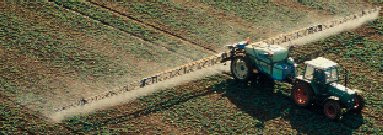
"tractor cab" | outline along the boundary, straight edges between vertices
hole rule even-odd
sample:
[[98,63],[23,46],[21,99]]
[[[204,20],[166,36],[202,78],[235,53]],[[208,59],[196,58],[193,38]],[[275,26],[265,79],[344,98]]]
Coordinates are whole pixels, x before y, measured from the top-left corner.
[[311,84],[314,92],[318,94],[324,95],[328,94],[328,88],[329,84],[333,83],[338,80],[337,69],[336,67],[338,66],[337,63],[331,61],[325,58],[321,57],[305,62],[306,64],[306,69],[304,73],[303,80],[307,81],[306,82]]

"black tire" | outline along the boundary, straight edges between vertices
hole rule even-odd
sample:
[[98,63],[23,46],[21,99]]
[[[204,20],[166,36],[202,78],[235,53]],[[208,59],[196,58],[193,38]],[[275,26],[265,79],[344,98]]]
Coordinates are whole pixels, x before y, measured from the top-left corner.
[[364,100],[362,95],[358,94],[357,94],[354,100],[355,104],[356,102],[356,107],[351,108],[351,110],[359,113],[361,112],[365,105],[365,100]]
[[[233,76],[237,81],[242,82],[246,82],[253,77],[253,70],[252,72],[253,67],[251,61],[248,57],[238,56],[234,58],[233,58],[231,62],[231,72]],[[237,66],[241,66],[242,67],[237,67]],[[242,63],[243,62],[245,63]],[[238,74],[239,73],[241,74]]]
[[330,120],[337,121],[339,120],[341,114],[341,110],[340,106],[338,102],[333,100],[328,100],[330,101],[326,101],[324,105],[324,112],[325,116],[329,118]]
[[313,93],[312,89],[306,84],[304,83],[300,83],[295,85],[291,92],[291,95],[293,99],[295,104],[301,107],[307,107],[312,105],[313,101]]

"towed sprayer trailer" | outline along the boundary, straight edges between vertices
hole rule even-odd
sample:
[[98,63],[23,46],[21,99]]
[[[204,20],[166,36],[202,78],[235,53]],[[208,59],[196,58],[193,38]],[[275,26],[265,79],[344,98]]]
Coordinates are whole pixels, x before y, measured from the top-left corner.
[[246,41],[240,42],[234,45],[230,45],[227,47],[231,50],[229,58],[226,55],[222,62],[231,61],[231,71],[234,78],[240,82],[246,82],[250,79],[261,74],[278,81],[291,84],[293,88],[291,92],[292,99],[294,100],[295,104],[301,107],[305,107],[313,105],[314,103],[323,107],[325,115],[332,120],[339,120],[341,113],[341,108],[346,108],[360,113],[364,106],[364,101],[360,90],[351,89],[347,88],[343,85],[335,83],[338,79],[337,63],[333,62],[326,58],[320,57],[305,62],[306,66],[303,75],[296,75],[295,70],[297,66],[293,58],[289,57],[291,47],[287,48],[276,45],[271,45],[264,42],[257,42],[249,44],[249,39]]

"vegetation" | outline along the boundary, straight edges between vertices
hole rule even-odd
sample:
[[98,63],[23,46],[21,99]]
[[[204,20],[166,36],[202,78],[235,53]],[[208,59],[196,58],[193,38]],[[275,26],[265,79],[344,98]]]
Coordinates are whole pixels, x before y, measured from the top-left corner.
[[[254,37],[254,33],[247,28],[261,27],[261,31],[276,18],[285,24],[293,25],[295,20],[305,19],[304,12],[296,12],[274,3],[254,3],[250,4],[226,3],[204,3],[200,5],[185,5],[174,3],[161,2],[156,4],[150,3],[107,4],[106,7],[121,11],[130,11],[124,13],[128,19],[111,13],[107,10],[88,3],[42,3],[16,4],[11,9],[11,4],[1,5],[0,28],[1,41],[0,52],[0,70],[3,74],[0,78],[1,87],[0,96],[0,134],[40,134],[75,133],[97,134],[101,133],[160,134],[182,133],[219,134],[225,133],[270,134],[343,134],[378,134],[383,131],[381,119],[383,99],[381,82],[383,67],[381,51],[382,18],[378,19],[357,30],[346,31],[339,35],[333,36],[296,48],[291,54],[299,62],[322,56],[339,63],[341,80],[346,75],[344,70],[349,70],[347,87],[362,90],[367,103],[366,108],[361,115],[343,111],[344,115],[340,122],[333,122],[325,118],[320,107],[304,108],[296,107],[290,98],[290,85],[275,82],[269,79],[251,80],[249,85],[237,83],[229,75],[219,74],[191,82],[187,84],[164,90],[142,97],[123,105],[111,107],[88,115],[71,117],[60,123],[52,124],[39,113],[25,108],[34,103],[35,110],[39,110],[51,101],[61,102],[61,95],[68,94],[67,98],[75,98],[77,89],[73,89],[72,83],[83,85],[80,81],[89,82],[102,79],[98,85],[93,85],[90,89],[106,90],[104,85],[122,84],[127,82],[126,78],[141,78],[140,73],[149,71],[147,66],[140,63],[153,63],[153,73],[211,55],[195,47],[195,45],[208,45],[213,48],[228,42],[234,42],[249,36]],[[61,5],[91,18],[85,19],[60,7]],[[229,22],[237,17],[241,26]],[[276,14],[267,16],[266,8]],[[302,71],[304,64],[299,64],[298,71]],[[176,20],[173,16],[180,17],[185,21]],[[263,34],[255,37],[267,37]],[[74,82],[68,80],[75,78]],[[343,79],[339,83],[344,84]],[[87,94],[96,93],[92,91]],[[15,101],[26,101],[21,103]]]
[[[72,2],[74,3],[69,2],[63,3],[56,2],[56,4],[63,5],[63,7],[73,10],[82,14],[88,16],[93,19],[100,21],[102,24],[111,26],[117,29],[128,33],[134,36],[141,38],[146,41],[153,43],[159,47],[166,48],[172,52],[184,55],[195,60],[206,57],[211,56],[208,51],[188,45],[176,38],[167,36],[163,34],[159,31],[152,28],[150,28],[139,23],[108,12],[106,10],[87,3],[77,2]],[[200,55],[196,55],[188,52],[200,52]]]
[[104,6],[109,9],[116,11],[129,17],[148,25],[155,26],[159,29],[168,32],[173,35],[184,37],[187,41],[194,42],[200,46],[205,46],[219,51],[224,51],[223,44],[228,44],[242,40],[249,36],[256,41],[262,38],[264,39],[276,33],[282,34],[283,32],[287,32],[295,28],[312,23],[310,19],[308,19],[306,11],[292,10],[283,5],[271,3],[225,3],[217,2],[195,3],[185,3],[163,2],[151,3],[147,2],[143,3],[132,3],[110,2],[112,3],[94,2],[100,5]]
[[354,14],[356,8],[357,9],[362,9],[369,8],[369,7],[363,4],[357,3],[348,3],[346,4],[338,2],[333,1],[325,2],[315,2],[311,0],[301,0],[300,3],[310,6],[313,9],[320,10],[324,11],[325,14],[334,15],[348,16],[349,15]]
[[[239,84],[226,74],[218,74],[192,82],[186,85],[178,86],[174,88],[160,91],[147,96],[141,97],[124,105],[114,107],[88,115],[68,118],[65,122],[56,125],[55,129],[64,130],[73,133],[79,133],[94,134],[99,133],[162,134],[176,133],[176,134],[197,132],[201,134],[243,133],[254,134],[258,133],[317,134],[325,134],[329,132],[340,134],[377,133],[382,129],[379,121],[376,117],[380,112],[379,104],[380,100],[370,100],[367,108],[371,111],[364,111],[362,116],[349,112],[344,112],[344,118],[339,122],[333,122],[325,118],[321,109],[315,106],[311,108],[304,108],[296,107],[289,97],[290,85],[276,83],[269,79],[265,79],[260,81],[252,80],[250,85]],[[19,123],[28,123],[26,130],[36,133],[53,132],[52,125],[37,121],[34,122],[28,121],[24,117],[20,117]],[[11,108],[6,115],[11,119],[16,119],[18,116],[10,116],[11,113],[23,115],[23,113],[18,110]],[[14,129],[24,126],[21,124],[15,124]],[[14,123],[10,120],[3,123],[6,125]],[[383,97],[377,94],[371,93],[379,99]],[[285,128],[274,128],[276,126]],[[3,133],[10,133],[11,131]]]

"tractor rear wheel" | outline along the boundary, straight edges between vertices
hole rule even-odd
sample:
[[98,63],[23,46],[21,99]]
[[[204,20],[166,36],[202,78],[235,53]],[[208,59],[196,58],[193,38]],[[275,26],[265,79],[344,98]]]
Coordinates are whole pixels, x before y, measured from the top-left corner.
[[351,110],[359,113],[360,112],[361,112],[365,105],[365,102],[362,96],[363,95],[358,94],[355,96],[354,103],[355,101],[355,105]]
[[306,84],[302,83],[295,85],[292,91],[291,92],[291,96],[292,96],[294,101],[296,105],[303,107],[306,107],[311,105],[313,101],[313,92],[311,88]]
[[330,119],[335,121],[339,120],[341,113],[341,109],[339,103],[333,100],[328,100],[330,101],[326,101],[324,105],[324,114]]
[[238,56],[233,59],[232,58],[231,65],[231,71],[233,75],[233,77],[237,80],[241,82],[247,82],[253,75],[253,68],[250,59],[248,57]]

